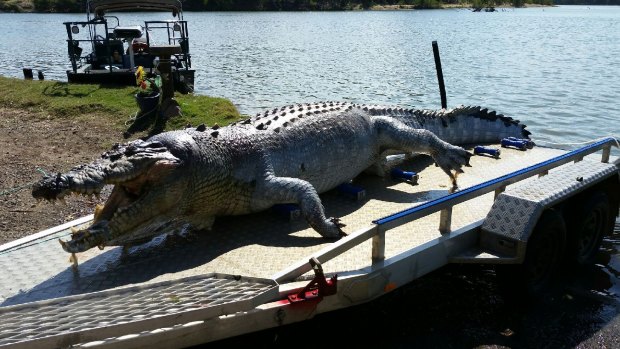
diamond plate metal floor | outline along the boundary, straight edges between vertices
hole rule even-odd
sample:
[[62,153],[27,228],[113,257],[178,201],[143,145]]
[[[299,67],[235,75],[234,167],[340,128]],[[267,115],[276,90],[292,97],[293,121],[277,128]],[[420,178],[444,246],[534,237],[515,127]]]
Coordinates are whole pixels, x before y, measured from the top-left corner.
[[[75,271],[68,260],[70,255],[63,251],[56,240],[60,237],[66,238],[70,233],[69,228],[37,239],[27,244],[4,250],[0,246],[0,307],[109,289],[123,286],[155,282],[214,272],[263,278],[268,278],[291,264],[327,246],[330,242],[323,239],[302,219],[288,220],[269,211],[258,214],[217,219],[213,230],[198,233],[188,237],[160,236],[145,244],[134,247],[123,253],[121,247],[107,247],[102,251],[94,249],[78,254],[79,266]],[[419,184],[413,185],[386,178],[362,174],[353,184],[366,188],[366,197],[358,202],[335,191],[321,195],[327,215],[341,218],[346,225],[345,231],[351,232],[368,226],[374,220],[447,194],[449,187],[449,178],[426,157],[419,157],[398,167],[420,173]],[[540,162],[564,153],[565,151],[536,147],[530,150],[524,151],[503,148],[499,159],[482,156],[472,156],[471,164],[457,180],[462,189]],[[438,213],[386,232],[386,257],[390,257],[438,237]],[[370,264],[371,247],[369,241],[324,264],[325,273],[340,272],[362,268]],[[493,201],[492,193],[453,207],[452,229],[466,225],[485,216]]]
[[[250,310],[278,295],[277,285],[275,281],[216,274],[209,274],[171,281],[167,281],[149,285],[149,287],[134,286],[79,296],[71,296],[7,307],[0,307],[0,316],[3,320],[0,324],[0,347],[15,344],[28,348],[48,348],[63,347],[79,342],[85,342],[104,339],[110,336],[119,336],[206,319],[223,314]],[[69,332],[73,333],[69,339],[61,338]]]

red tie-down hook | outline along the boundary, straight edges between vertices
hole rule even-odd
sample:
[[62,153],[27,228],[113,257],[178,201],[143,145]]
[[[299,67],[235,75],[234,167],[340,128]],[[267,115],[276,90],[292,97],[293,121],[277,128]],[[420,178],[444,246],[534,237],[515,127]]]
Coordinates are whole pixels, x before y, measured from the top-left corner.
[[337,290],[337,275],[332,276],[329,280],[326,279],[323,273],[322,267],[318,260],[314,257],[309,260],[315,275],[311,282],[300,292],[296,294],[291,294],[287,297],[290,302],[293,303],[311,300],[321,300],[325,296],[336,294]]

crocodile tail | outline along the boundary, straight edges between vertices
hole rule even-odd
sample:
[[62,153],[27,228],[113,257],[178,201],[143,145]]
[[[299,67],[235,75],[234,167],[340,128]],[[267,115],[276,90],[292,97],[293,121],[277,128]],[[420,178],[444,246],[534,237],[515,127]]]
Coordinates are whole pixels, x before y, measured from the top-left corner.
[[479,106],[460,106],[452,109],[432,110],[415,110],[413,120],[404,123],[409,123],[413,122],[418,125],[410,125],[416,127],[421,127],[434,133],[443,140],[452,144],[499,143],[503,138],[510,137],[529,139],[530,132],[526,130],[526,126],[519,121]]

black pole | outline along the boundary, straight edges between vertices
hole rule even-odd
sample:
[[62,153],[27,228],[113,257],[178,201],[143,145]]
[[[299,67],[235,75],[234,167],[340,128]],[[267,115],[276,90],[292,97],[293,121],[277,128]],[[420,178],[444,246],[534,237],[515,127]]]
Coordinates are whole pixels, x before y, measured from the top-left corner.
[[437,74],[438,81],[439,85],[441,101],[442,108],[445,109],[447,108],[447,104],[445,87],[444,82],[441,64],[438,47],[437,42],[433,40],[432,44]]
[[24,79],[31,80],[33,79],[33,72],[31,68],[23,68]]

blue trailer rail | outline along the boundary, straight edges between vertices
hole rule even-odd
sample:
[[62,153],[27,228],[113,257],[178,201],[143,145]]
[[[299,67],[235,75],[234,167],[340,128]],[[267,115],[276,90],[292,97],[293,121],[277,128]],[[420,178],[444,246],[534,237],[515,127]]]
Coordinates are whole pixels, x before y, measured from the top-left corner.
[[[585,156],[602,150],[601,162],[605,163],[609,162],[611,151],[611,146],[617,145],[616,139],[609,137],[597,141],[591,144],[528,167],[436,199],[373,221],[374,226],[369,227],[335,243],[331,246],[312,256],[323,263],[333,258],[366,240],[372,238],[372,260],[374,264],[385,259],[385,235],[386,231],[406,223],[440,211],[439,231],[445,234],[451,231],[452,208],[456,205],[493,191],[498,195],[509,185],[534,176],[547,174],[549,170],[574,161],[581,161]],[[297,265],[274,277],[279,282],[293,279],[311,270],[310,264],[303,261]],[[481,225],[482,221],[476,224]]]

